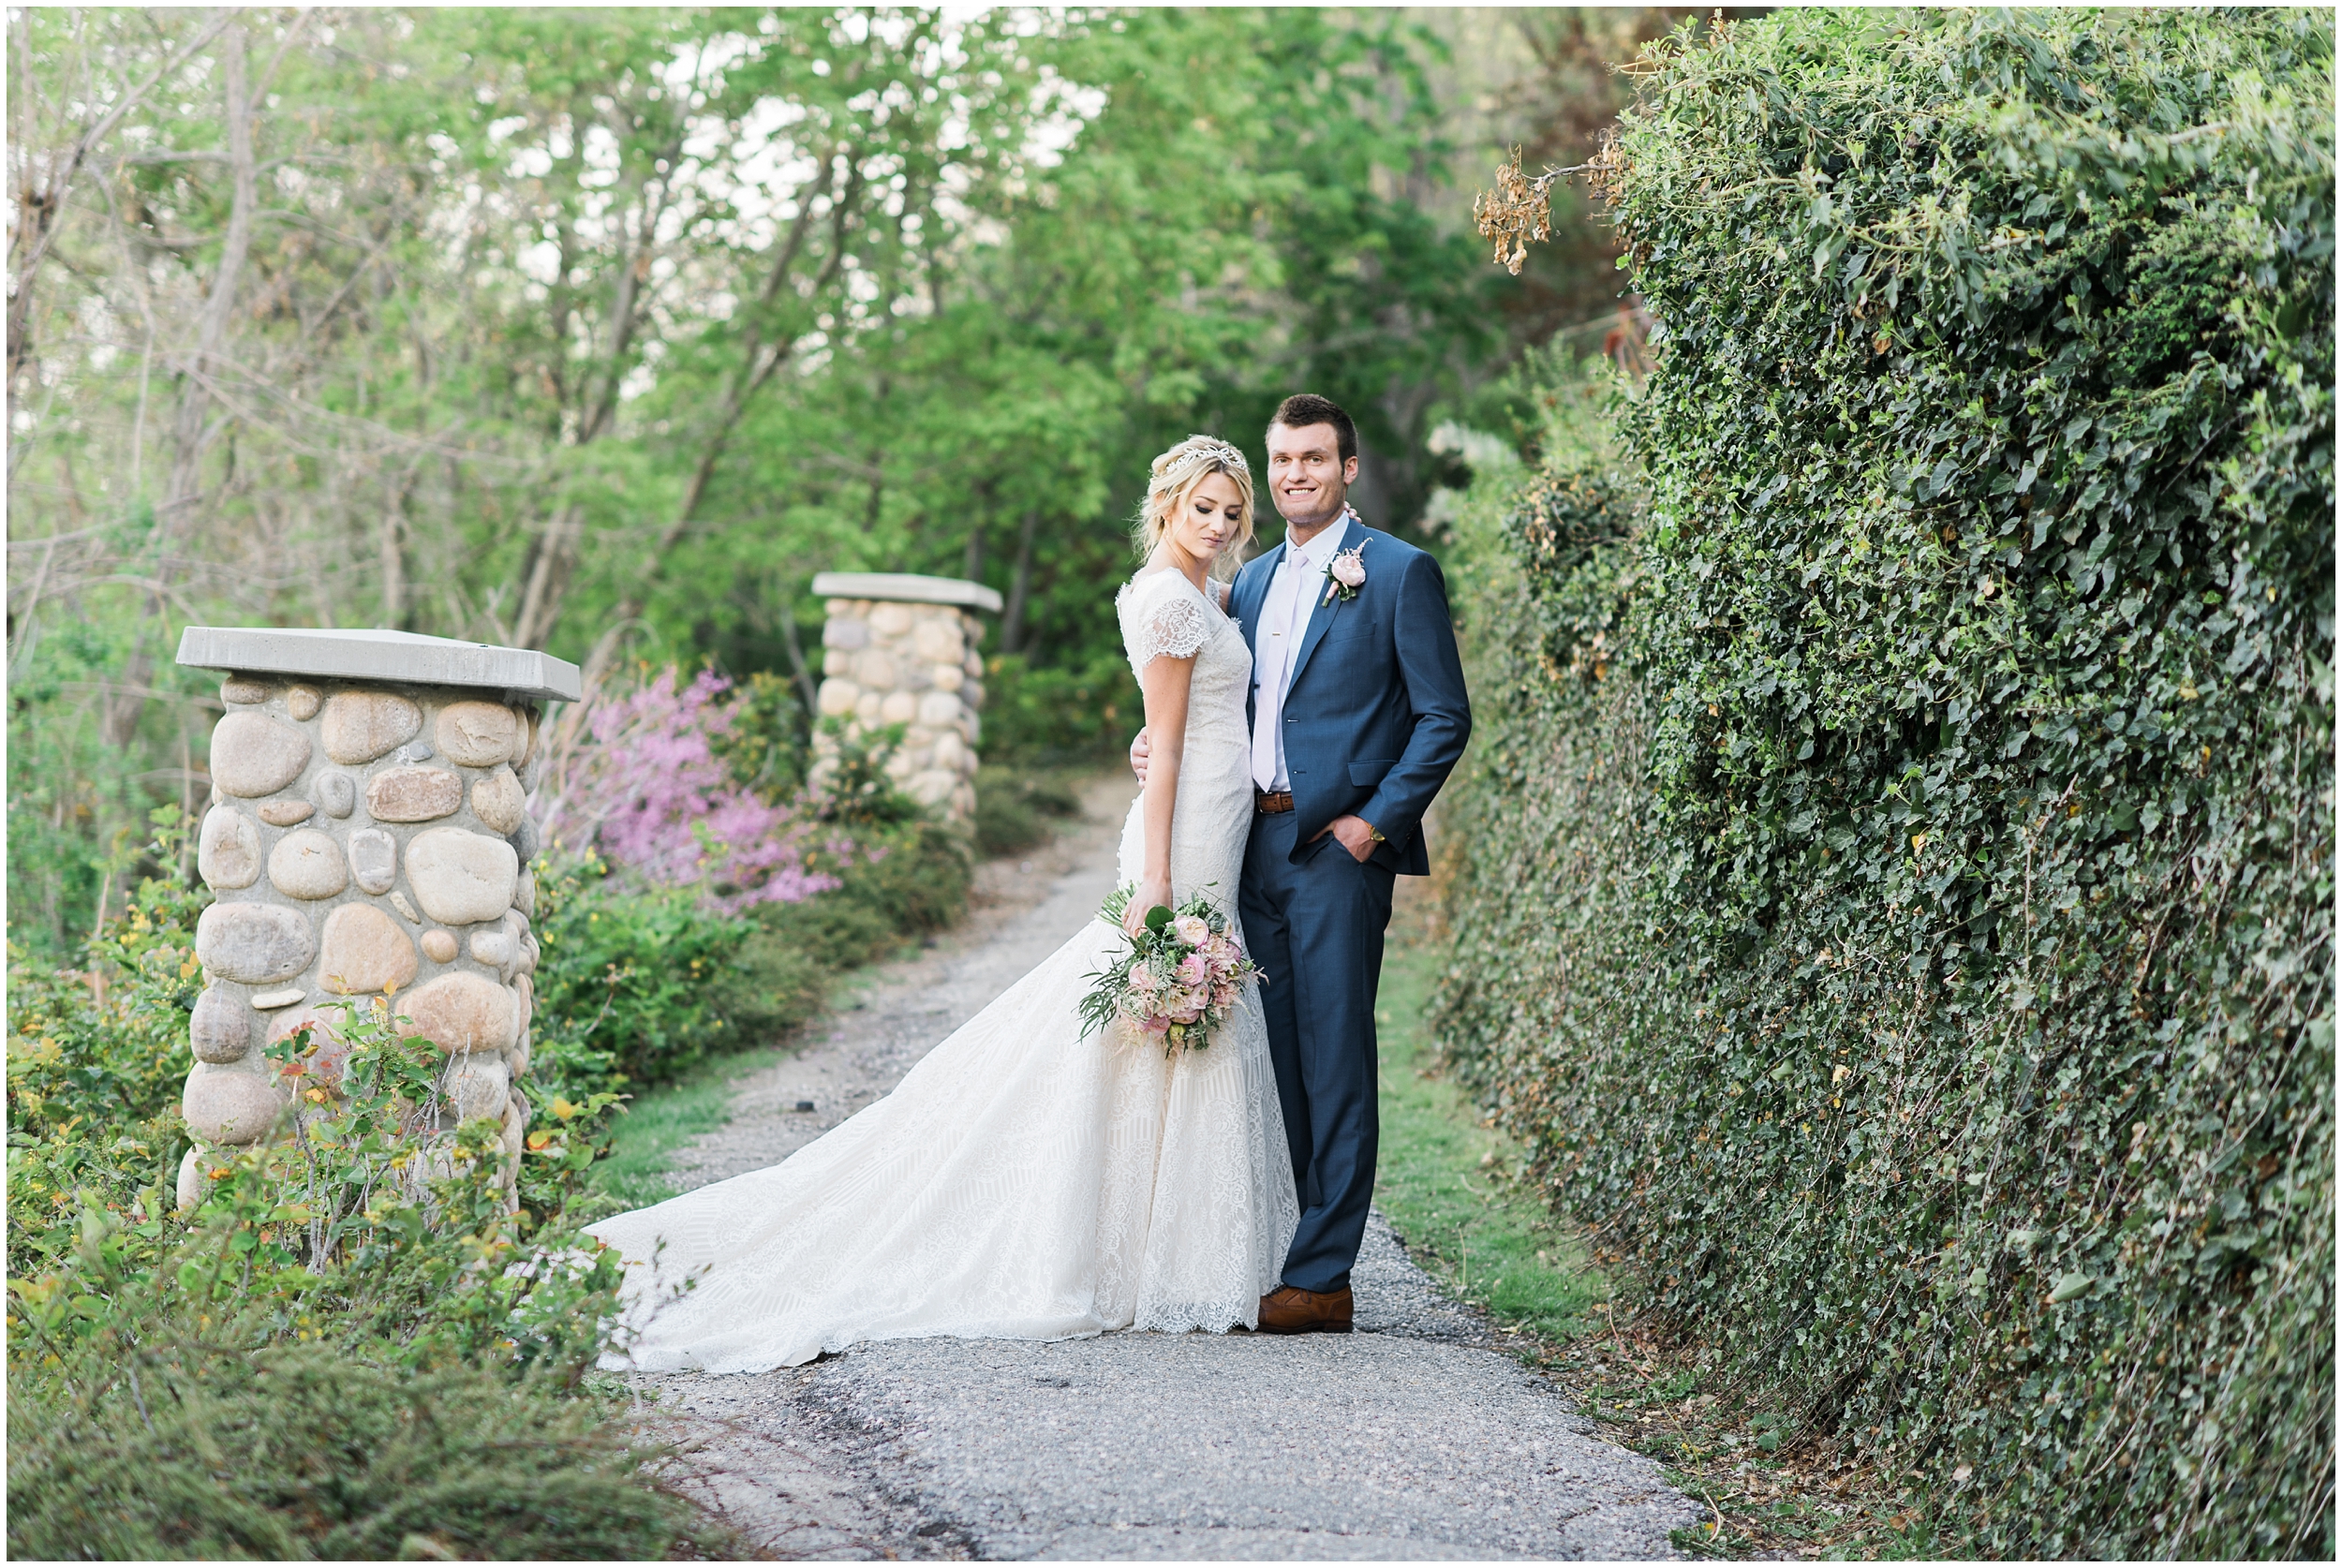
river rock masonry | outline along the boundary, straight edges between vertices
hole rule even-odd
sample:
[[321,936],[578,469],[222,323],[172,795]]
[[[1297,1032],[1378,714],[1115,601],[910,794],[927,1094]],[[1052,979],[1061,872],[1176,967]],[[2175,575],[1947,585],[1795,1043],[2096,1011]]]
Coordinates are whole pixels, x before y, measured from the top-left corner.
[[[817,575],[812,591],[825,599],[823,674],[817,699],[820,718],[837,721],[849,738],[899,725],[903,737],[889,756],[887,769],[910,797],[963,824],[973,816],[985,667],[978,652],[986,629],[974,611],[1001,609],[999,593],[978,583],[910,574],[840,572]],[[837,745],[825,727],[817,731],[811,782],[821,786],[836,767]]]
[[345,1005],[385,1005],[405,1031],[427,1035],[449,1058],[447,1092],[460,1117],[499,1119],[509,1189],[526,1137],[529,1103],[516,1082],[528,1072],[535,940],[534,828],[521,806],[541,764],[543,703],[578,697],[576,668],[540,653],[389,632],[188,628],[177,661],[227,673],[209,757],[214,786],[198,835],[198,869],[216,897],[197,925],[196,952],[205,982],[191,1020],[191,1064],[181,1110],[196,1144],[179,1171],[181,1205],[200,1200],[207,1151],[266,1137],[287,1101],[265,1048],[306,1027],[328,1057]]

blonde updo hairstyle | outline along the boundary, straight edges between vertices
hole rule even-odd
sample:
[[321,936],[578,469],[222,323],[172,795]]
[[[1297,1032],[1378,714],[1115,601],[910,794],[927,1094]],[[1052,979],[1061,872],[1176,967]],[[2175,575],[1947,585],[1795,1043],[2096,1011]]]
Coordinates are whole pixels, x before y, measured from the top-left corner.
[[1248,463],[1239,450],[1223,439],[1196,434],[1153,459],[1149,488],[1134,534],[1142,559],[1150,558],[1198,486],[1212,474],[1224,474],[1234,481],[1243,498],[1237,535],[1209,566],[1212,577],[1231,578],[1242,562],[1243,548],[1253,537],[1254,489]]

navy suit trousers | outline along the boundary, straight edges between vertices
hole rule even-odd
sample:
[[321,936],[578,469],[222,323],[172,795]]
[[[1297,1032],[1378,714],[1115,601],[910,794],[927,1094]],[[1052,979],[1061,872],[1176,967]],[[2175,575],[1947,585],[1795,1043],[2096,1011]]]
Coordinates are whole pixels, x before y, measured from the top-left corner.
[[1381,865],[1357,862],[1330,833],[1296,852],[1297,813],[1255,816],[1239,889],[1238,909],[1249,955],[1265,970],[1261,999],[1302,1214],[1282,1276],[1284,1283],[1318,1293],[1342,1288],[1360,1247],[1372,1191],[1378,1143],[1377,1058],[1374,1008],[1396,873]]

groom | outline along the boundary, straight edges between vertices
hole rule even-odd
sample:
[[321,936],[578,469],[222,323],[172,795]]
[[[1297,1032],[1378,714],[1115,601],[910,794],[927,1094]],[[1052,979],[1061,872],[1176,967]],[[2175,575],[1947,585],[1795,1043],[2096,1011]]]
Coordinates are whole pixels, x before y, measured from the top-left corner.
[[[1429,873],[1420,820],[1460,758],[1470,731],[1469,707],[1441,574],[1430,555],[1356,519],[1345,497],[1359,470],[1355,424],[1331,400],[1305,392],[1284,400],[1267,432],[1269,494],[1287,525],[1284,541],[1247,565],[1236,579],[1228,604],[1253,652],[1252,734],[1256,811],[1238,896],[1245,940],[1262,969],[1267,1028],[1302,1213],[1277,1289],[1261,1300],[1258,1327],[1267,1333],[1348,1332],[1354,1312],[1350,1279],[1371,1203],[1378,1139],[1374,1004],[1396,876]],[[1148,736],[1134,744],[1133,765],[1144,780]]]

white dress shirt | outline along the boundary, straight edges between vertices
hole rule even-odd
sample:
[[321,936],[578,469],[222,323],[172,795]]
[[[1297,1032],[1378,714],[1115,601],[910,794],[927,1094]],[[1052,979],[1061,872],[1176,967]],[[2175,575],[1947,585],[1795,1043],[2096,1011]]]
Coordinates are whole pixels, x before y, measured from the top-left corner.
[[1282,713],[1300,643],[1327,584],[1326,571],[1350,531],[1350,519],[1345,514],[1297,550],[1289,540],[1264,598],[1255,631],[1253,673],[1255,678],[1252,767],[1255,786],[1264,791],[1282,791],[1291,789],[1282,738]]

